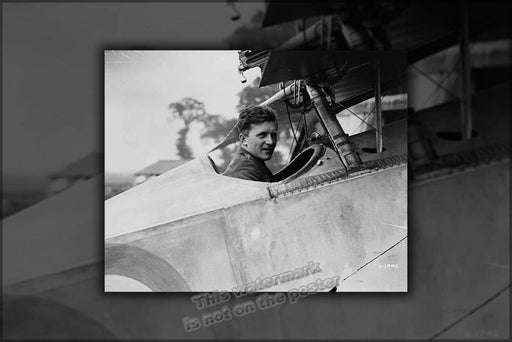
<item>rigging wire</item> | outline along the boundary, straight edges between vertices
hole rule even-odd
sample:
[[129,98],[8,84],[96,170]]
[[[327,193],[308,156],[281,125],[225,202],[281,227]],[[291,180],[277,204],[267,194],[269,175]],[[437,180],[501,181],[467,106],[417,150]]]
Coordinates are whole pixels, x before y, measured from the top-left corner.
[[[288,101],[287,96],[285,91],[286,85],[283,81],[283,86],[284,102],[286,107],[288,118],[293,135],[296,146],[298,146],[298,139],[295,131],[293,127],[291,119],[291,115],[288,108],[297,109],[302,108],[301,115],[304,124],[305,134],[306,140],[308,136],[307,123],[305,115],[312,108],[308,108],[303,100],[302,104],[293,104]],[[300,91],[300,84],[294,87],[294,91]],[[289,155],[291,159],[291,153],[293,149],[293,145],[291,145],[288,155]],[[297,127],[297,131],[299,131],[300,118],[299,123]]]
[[284,97],[285,101],[284,101],[288,117],[290,125],[290,127],[292,131],[294,138],[296,144],[298,144],[298,141],[296,136],[295,131],[292,124],[291,117],[289,110],[287,101],[286,100],[286,92],[285,87],[286,89],[286,85],[284,82],[283,91]]
[[306,117],[306,112],[303,110],[302,114],[304,126],[306,140],[309,135],[308,134],[307,124]]
[[[294,149],[294,147],[297,148],[298,144],[297,139],[296,141],[296,145],[290,144],[290,148],[288,152],[288,157],[289,155],[288,162],[289,163],[292,159],[292,153]],[[307,140],[308,135],[307,134],[307,125],[305,121],[303,121],[304,125],[305,133],[305,137]],[[300,120],[297,127],[297,131],[301,131],[302,129],[300,124],[301,124]],[[302,112],[301,118],[302,117],[304,117],[305,120],[305,112]]]
[[[362,121],[361,122],[356,128],[350,135],[351,135],[355,134],[362,125],[363,123],[367,123]],[[365,119],[369,120],[370,117],[373,113],[374,115],[374,109],[373,109],[366,115]]]
[[[454,72],[455,72],[459,65],[461,61],[460,54],[457,60],[454,64],[452,68],[447,74],[443,80],[439,81],[441,83],[440,84],[444,84]],[[421,108],[426,105],[431,98],[441,89],[440,85],[436,84],[437,86],[427,99],[424,101],[420,107]],[[471,50],[475,47],[475,43],[470,43],[469,49]]]
[[456,98],[458,98],[457,94],[456,94],[434,79],[429,75],[425,72],[414,65],[411,65],[411,67],[427,79],[431,81],[432,83],[436,85],[440,88],[444,90],[449,94]]
[[[375,103],[373,107],[368,113],[365,119],[369,119],[370,116],[375,113],[376,105]],[[376,130],[376,128],[371,125],[367,122],[361,119],[362,121],[354,131],[355,133],[364,122],[372,128]],[[382,101],[386,95],[391,91],[389,90],[388,90],[381,95],[380,100]],[[355,115],[353,112],[351,113]],[[384,135],[380,134],[384,137]]]
[[376,260],[387,252],[392,249],[406,239],[407,239],[408,236],[407,235],[401,239],[393,245],[370,260],[363,265],[358,268],[358,269],[354,271],[343,279],[338,282],[341,283],[343,282],[355,274],[362,269]]
[[288,158],[287,163],[288,165],[291,161],[292,157],[291,153],[292,155],[293,147],[294,147],[293,144],[290,144],[290,148],[288,152]]
[[[340,102],[336,104],[338,104],[343,107],[344,110],[346,110],[357,118],[364,123],[365,123],[370,127],[373,129],[382,136],[382,137],[387,138],[382,132],[377,130],[378,129],[360,117],[349,108],[348,108],[345,106]],[[383,97],[388,94],[390,90],[386,92],[384,92],[381,96],[381,101]],[[370,111],[369,115],[370,114],[375,110],[375,105],[374,108]]]
[[429,337],[429,341],[433,340],[456,325],[462,321],[466,318],[470,316],[483,307],[492,301],[511,287],[512,283],[509,283],[506,287],[502,289],[492,296],[476,307],[467,313],[439,332],[435,334],[430,338]]
[[444,86],[434,79],[429,75],[428,74],[417,67],[413,65],[411,67],[417,71],[422,75],[433,83],[439,86],[439,88],[443,89],[444,90],[449,94],[463,103],[471,109],[473,107],[467,103],[463,99],[453,92]]
[[[306,102],[303,95],[302,104],[302,106],[300,106],[300,102],[298,106],[298,107],[302,107],[301,114],[303,121],[304,131],[306,140],[308,138],[308,134],[306,116],[307,112],[309,112],[308,108],[307,110]],[[300,95],[301,87],[302,83],[300,81],[299,84],[296,88],[293,89],[298,92],[297,101],[298,103],[300,99]]]
[[[458,66],[460,62],[460,57],[453,66],[451,70],[446,74],[443,80],[439,81],[440,83],[444,85],[444,84],[450,77],[455,71],[455,70]],[[426,100],[421,104],[420,108],[423,108],[441,88],[440,87],[438,84],[437,86],[432,92]]]

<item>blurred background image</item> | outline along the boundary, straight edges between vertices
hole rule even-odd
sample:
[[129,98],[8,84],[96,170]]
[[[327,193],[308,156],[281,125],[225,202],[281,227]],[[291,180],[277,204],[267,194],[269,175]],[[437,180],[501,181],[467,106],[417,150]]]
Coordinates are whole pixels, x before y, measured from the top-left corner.
[[[253,2],[230,1],[210,3],[2,3],[2,73],[3,77],[2,146],[2,297],[4,338],[127,339],[343,338],[352,339],[509,339],[510,249],[509,245],[510,169],[510,4],[496,1],[464,1],[451,3],[399,1],[334,1],[289,5],[279,1]],[[238,74],[236,50],[276,49],[403,50],[408,56],[407,106],[409,145],[409,292],[405,294],[352,294],[316,297],[188,333],[183,328],[182,317],[201,315],[185,294],[104,294],[103,289],[103,206],[106,199],[202,153],[219,141],[236,116],[237,107],[251,99],[259,74]],[[181,61],[190,61],[187,71],[195,86],[174,85],[172,74],[165,74],[176,64],[163,55],[172,50],[183,54],[200,49]],[[229,89],[217,89],[204,78],[215,64]],[[375,104],[350,109],[369,117]],[[141,70],[148,66],[160,74],[143,79]],[[153,86],[134,92],[135,83]],[[388,99],[390,103],[403,107],[403,99]],[[263,87],[254,98],[267,96]],[[145,50],[161,50],[144,55]]]

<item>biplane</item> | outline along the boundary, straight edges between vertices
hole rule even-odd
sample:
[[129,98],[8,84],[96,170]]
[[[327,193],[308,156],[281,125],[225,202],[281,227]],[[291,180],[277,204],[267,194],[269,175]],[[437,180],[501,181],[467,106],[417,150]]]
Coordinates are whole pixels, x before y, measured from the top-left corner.
[[[455,338],[462,339],[509,338],[509,299],[510,277],[509,248],[510,95],[509,76],[510,66],[510,46],[501,44],[497,50],[484,50],[481,68],[475,68],[475,52],[479,45],[509,37],[510,7],[503,2],[469,2],[468,30],[461,29],[459,3],[406,2],[398,9],[393,1],[380,2],[382,13],[391,13],[375,21],[358,21],[364,25],[345,24],[336,28],[334,22],[344,23],[342,1],[323,2],[313,7],[280,7],[284,3],[269,1],[265,15],[265,26],[259,32],[264,37],[266,27],[278,27],[281,23],[318,15],[317,25],[308,27],[277,48],[293,49],[341,48],[346,44],[348,50],[389,47],[406,51],[409,69],[415,69],[414,63],[453,45],[465,47],[475,46],[465,58],[472,58],[472,76],[484,76],[486,87],[477,87],[461,101],[460,94],[451,100],[407,114],[408,192],[409,262],[409,293],[336,296],[329,294],[304,305],[283,306],[189,333],[184,331],[181,320],[184,315],[193,314],[190,297],[177,294],[141,296],[103,293],[104,283],[100,224],[102,211],[96,203],[101,190],[101,177],[80,183],[66,191],[3,221],[3,275],[4,337],[157,339],[166,338],[275,338],[420,339]],[[355,151],[370,146],[377,148],[375,132],[370,131],[350,139]],[[220,179],[208,157],[195,161],[188,170]],[[349,172],[331,146],[324,149],[333,156],[330,161],[338,167],[338,175],[349,180],[357,168]],[[320,165],[314,164],[302,175],[290,171],[289,180],[283,179],[281,188],[302,181]],[[292,118],[301,118],[301,110],[277,98],[274,107],[285,111],[288,105]],[[471,125],[462,119],[461,103],[471,101]],[[296,156],[309,147],[308,133],[292,154]],[[358,153],[362,163],[367,164],[383,155]],[[256,202],[260,193],[265,184],[250,188]],[[393,147],[383,138],[384,153],[394,152]],[[362,13],[380,13],[371,8],[358,10]],[[281,198],[278,190],[274,194],[279,201],[286,200],[286,191]],[[468,31],[469,43],[458,35]],[[463,130],[470,133],[470,139],[461,139]],[[143,288],[167,288],[157,283]],[[389,129],[402,124],[398,120],[389,124]],[[386,36],[379,35],[379,25],[385,28]],[[119,261],[127,249],[119,247]],[[500,62],[502,53],[507,56],[504,63]],[[218,238],[212,228],[211,239]],[[327,138],[323,145],[333,145]],[[261,238],[257,233],[249,237]],[[177,283],[183,280],[176,275]]]
[[[265,183],[242,180],[221,175],[209,156],[203,156],[110,199],[105,202],[106,291],[117,291],[109,285],[110,276],[115,276],[116,285],[120,287],[120,276],[143,283],[153,291],[198,291],[231,290],[270,276],[296,269],[310,261],[319,262],[325,277],[339,276],[343,279],[359,274],[358,282],[345,280],[337,289],[349,291],[406,291],[407,268],[406,253],[407,224],[406,220],[407,186],[406,125],[405,118],[355,136],[347,136],[336,117],[336,113],[375,94],[374,88],[384,91],[402,86],[405,80],[406,62],[404,53],[384,52],[291,51],[287,52],[268,52],[262,66],[261,86],[288,81],[295,81],[262,104],[275,108],[281,125],[292,119],[303,119],[295,134],[297,140],[287,165],[275,174],[276,183]],[[285,291],[306,285],[315,279],[304,277],[267,289],[271,291]],[[238,141],[238,132],[235,127],[218,147]],[[400,264],[398,270],[378,272],[377,265]],[[254,55],[250,50],[240,53],[242,63],[248,65],[245,57]],[[366,269],[370,262],[375,262],[375,273]],[[378,117],[383,115],[377,102]]]

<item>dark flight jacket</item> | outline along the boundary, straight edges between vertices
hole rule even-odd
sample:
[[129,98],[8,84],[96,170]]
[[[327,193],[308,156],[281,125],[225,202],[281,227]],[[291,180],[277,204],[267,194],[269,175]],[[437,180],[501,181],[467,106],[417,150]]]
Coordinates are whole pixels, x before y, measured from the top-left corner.
[[226,176],[248,180],[257,181],[268,182],[272,182],[273,175],[262,160],[257,159],[244,149],[240,147],[235,154],[234,157],[223,174]]

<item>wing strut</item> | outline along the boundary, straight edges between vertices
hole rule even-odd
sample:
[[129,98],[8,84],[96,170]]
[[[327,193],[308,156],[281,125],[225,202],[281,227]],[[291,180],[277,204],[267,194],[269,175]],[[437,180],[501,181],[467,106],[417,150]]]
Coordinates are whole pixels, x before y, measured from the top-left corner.
[[383,152],[383,146],[382,129],[383,123],[382,116],[381,93],[381,75],[380,62],[377,58],[374,65],[375,69],[375,103],[376,125],[376,152],[379,153]]
[[333,146],[346,169],[349,170],[360,166],[362,162],[357,152],[353,150],[349,140],[349,136],[344,132],[340,124],[337,120],[335,114],[331,111],[330,107],[322,90],[319,86],[306,83],[306,89],[317,111],[320,121],[328,134]]
[[472,132],[471,98],[470,81],[470,70],[469,47],[469,37],[468,14],[468,1],[462,1],[461,21],[459,29],[459,48],[461,59],[461,81],[462,97],[460,102],[461,106],[461,136],[462,140],[467,140],[471,138]]

